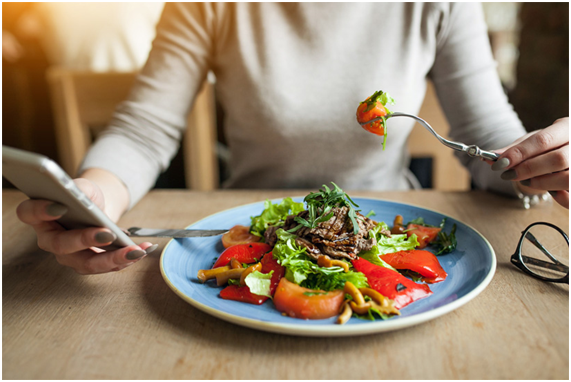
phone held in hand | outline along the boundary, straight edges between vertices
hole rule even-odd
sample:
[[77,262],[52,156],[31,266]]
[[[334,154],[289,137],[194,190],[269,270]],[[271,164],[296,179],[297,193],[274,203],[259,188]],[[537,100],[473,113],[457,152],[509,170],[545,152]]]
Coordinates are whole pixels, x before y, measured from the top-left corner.
[[31,199],[40,199],[53,201],[66,206],[68,210],[57,222],[67,229],[78,229],[90,227],[105,227],[111,230],[117,238],[107,249],[129,246],[135,244],[124,232],[77,187],[69,175],[56,163],[45,156],[6,146],[2,146],[2,175],[16,187]]

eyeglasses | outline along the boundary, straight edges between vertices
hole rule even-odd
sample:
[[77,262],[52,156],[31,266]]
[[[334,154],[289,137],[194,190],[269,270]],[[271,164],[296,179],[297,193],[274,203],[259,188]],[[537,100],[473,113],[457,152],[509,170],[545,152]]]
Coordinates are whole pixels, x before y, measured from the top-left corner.
[[511,262],[521,270],[531,276],[544,281],[569,284],[569,239],[566,233],[556,226],[550,223],[544,222],[537,222],[530,225],[523,231],[515,253],[511,256]]

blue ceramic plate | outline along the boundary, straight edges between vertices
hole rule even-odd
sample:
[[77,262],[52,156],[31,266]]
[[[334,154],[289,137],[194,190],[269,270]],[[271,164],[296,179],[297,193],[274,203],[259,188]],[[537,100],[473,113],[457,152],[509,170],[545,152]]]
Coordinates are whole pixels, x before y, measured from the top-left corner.
[[[335,325],[335,318],[320,320],[302,320],[284,316],[276,310],[271,299],[259,306],[219,298],[220,287],[211,282],[203,284],[197,280],[197,272],[201,269],[209,269],[223,250],[220,237],[174,239],[169,242],[162,253],[160,265],[163,278],[174,292],[193,306],[218,318],[240,325],[260,330],[294,335],[315,336],[342,336],[359,335],[400,329],[428,321],[454,310],[471,300],[484,290],[492,279],[496,268],[495,254],[489,242],[479,233],[468,225],[448,217],[445,230],[449,232],[453,223],[457,224],[456,234],[458,245],[454,252],[439,257],[440,263],[449,276],[445,281],[431,285],[432,295],[411,304],[401,310],[401,315],[387,320],[370,321],[352,318],[344,325]],[[405,222],[422,216],[427,224],[438,225],[445,216],[437,212],[410,205],[374,199],[354,198],[362,212],[375,211],[374,221],[383,221],[390,225],[397,214],[403,215]],[[187,228],[198,229],[212,229],[229,228],[237,224],[250,225],[250,217],[258,215],[263,211],[263,201],[238,207],[217,213],[199,221]],[[293,199],[302,202],[302,197]]]

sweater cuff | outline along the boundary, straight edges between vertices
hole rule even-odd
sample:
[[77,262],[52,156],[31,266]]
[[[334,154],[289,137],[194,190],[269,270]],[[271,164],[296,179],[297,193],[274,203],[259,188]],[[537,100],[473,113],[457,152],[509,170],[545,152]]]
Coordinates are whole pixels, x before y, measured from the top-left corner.
[[160,168],[159,164],[137,150],[129,139],[121,136],[109,136],[103,135],[98,138],[96,142],[92,145],[79,169],[79,174],[90,168],[99,168],[110,172],[120,179],[125,185],[129,193],[130,199],[128,208],[130,209],[152,188],[160,172]]
[[517,195],[513,187],[512,181],[505,180],[501,179],[502,171],[493,171],[490,165],[478,159],[472,159],[468,166],[473,177],[474,182],[477,188],[498,193],[515,198]]

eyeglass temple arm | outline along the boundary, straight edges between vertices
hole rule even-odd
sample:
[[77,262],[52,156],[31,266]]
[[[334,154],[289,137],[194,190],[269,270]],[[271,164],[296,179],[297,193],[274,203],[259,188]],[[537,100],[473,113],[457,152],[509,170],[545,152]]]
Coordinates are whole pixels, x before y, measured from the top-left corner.
[[[568,269],[568,267],[566,266],[554,257],[535,237],[532,233],[528,232],[526,234],[526,238],[535,246],[554,262],[557,264],[564,266]],[[548,265],[549,263],[544,262]],[[534,265],[538,265],[540,264],[536,264]]]
[[522,255],[522,260],[524,260],[527,264],[531,264],[537,266],[561,272],[567,272],[569,271],[569,267],[565,265],[560,263],[556,264],[532,258]]

